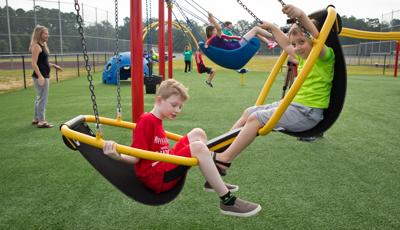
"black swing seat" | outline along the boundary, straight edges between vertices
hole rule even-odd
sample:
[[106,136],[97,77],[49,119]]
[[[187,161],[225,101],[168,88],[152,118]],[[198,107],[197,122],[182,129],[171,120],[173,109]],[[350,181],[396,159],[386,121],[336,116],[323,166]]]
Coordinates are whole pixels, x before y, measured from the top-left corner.
[[234,138],[238,135],[242,128],[236,128],[238,129],[231,130],[212,139],[207,142],[207,146],[210,150],[218,153],[222,152],[229,147],[229,145],[233,142]]
[[[329,129],[334,123],[338,118],[343,108],[345,99],[347,83],[347,75],[345,59],[343,53],[338,36],[340,33],[342,28],[342,24],[341,17],[337,13],[337,21],[336,25],[334,24],[327,39],[325,43],[327,46],[332,48],[335,54],[334,76],[332,81],[332,85],[330,97],[330,103],[328,108],[324,110],[324,119],[311,129],[301,132],[292,132],[284,130],[280,131],[286,134],[297,137],[308,137],[317,135],[322,133]],[[311,19],[315,19],[319,25],[319,31],[326,20],[327,15],[327,11],[328,10],[324,9],[308,15]]]
[[144,83],[146,91],[146,94],[155,94],[156,92],[157,85],[159,85],[162,81],[162,77],[157,75],[152,75],[150,76],[145,76],[144,79]]
[[[176,168],[178,170],[173,170],[164,175],[164,181],[169,181],[174,179],[181,175],[182,177],[176,186],[172,189],[166,192],[160,193],[156,193],[152,190],[144,186],[144,184],[137,179],[135,173],[133,165],[128,164],[114,160],[104,155],[102,150],[81,142],[67,138],[63,135],[62,137],[65,144],[72,150],[78,150],[87,161],[106,179],[123,193],[134,200],[143,204],[150,205],[162,205],[168,203],[176,198],[182,190],[185,180],[188,167],[184,166],[180,166]],[[84,116],[79,116],[64,124],[73,130],[94,137],[95,135],[90,128],[84,121]]]

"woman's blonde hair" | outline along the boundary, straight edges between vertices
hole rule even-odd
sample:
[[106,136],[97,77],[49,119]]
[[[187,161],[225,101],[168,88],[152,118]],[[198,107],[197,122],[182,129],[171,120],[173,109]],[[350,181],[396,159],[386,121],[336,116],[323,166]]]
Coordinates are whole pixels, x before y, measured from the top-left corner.
[[169,98],[171,96],[175,95],[179,96],[185,101],[189,98],[188,91],[188,89],[181,83],[173,79],[170,79],[163,81],[158,89],[156,96],[160,96],[164,100]]
[[31,52],[34,44],[43,44],[46,53],[49,53],[49,48],[48,50],[47,42],[42,41],[41,39],[43,32],[47,30],[48,32],[48,28],[44,26],[38,25],[34,28],[31,38],[31,43],[30,41],[29,51]]

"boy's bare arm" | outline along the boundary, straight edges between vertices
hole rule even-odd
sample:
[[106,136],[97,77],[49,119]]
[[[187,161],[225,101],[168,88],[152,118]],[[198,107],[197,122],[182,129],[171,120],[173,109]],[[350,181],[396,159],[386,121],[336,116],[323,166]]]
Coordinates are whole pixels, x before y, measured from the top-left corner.
[[118,153],[116,150],[116,143],[112,141],[105,141],[105,143],[103,149],[104,154],[111,158],[115,160],[124,162],[130,164],[134,164],[138,162],[139,160],[139,158]]
[[290,55],[294,56],[294,52],[293,48],[290,43],[288,38],[278,27],[271,23],[266,21],[263,21],[259,26],[264,29],[271,31],[276,41],[283,50],[284,50]]
[[[284,5],[282,9],[283,13],[287,14],[288,16],[289,17],[293,19],[297,18],[302,26],[310,33],[313,38],[318,38],[319,34],[319,31],[311,20],[305,13],[304,11],[297,7],[292,5]],[[320,54],[319,57],[323,57],[325,55],[326,51],[326,46],[324,45]]]
[[304,11],[297,7],[293,5],[286,5],[282,8],[282,12],[288,16],[290,18],[294,19],[298,19],[300,23],[314,38],[318,38],[319,32],[318,30],[307,15],[306,15]]

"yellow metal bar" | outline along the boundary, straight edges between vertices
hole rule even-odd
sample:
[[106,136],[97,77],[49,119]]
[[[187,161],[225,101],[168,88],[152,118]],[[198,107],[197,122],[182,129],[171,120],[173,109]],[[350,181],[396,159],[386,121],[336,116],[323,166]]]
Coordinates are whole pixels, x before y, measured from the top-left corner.
[[282,53],[275,64],[261,91],[255,104],[256,105],[258,106],[264,104],[266,98],[278,74],[281,67],[285,61],[288,55],[286,52],[282,52]]
[[[178,156],[143,150],[119,144],[117,144],[116,149],[119,153],[136,157],[143,159],[158,161],[166,162],[181,165],[190,166],[194,166],[198,164],[198,160],[195,158],[190,158]],[[61,130],[62,134],[68,138],[93,146],[97,148],[102,149],[105,143],[103,139],[98,139],[94,137],[72,130],[66,125],[62,125]]]
[[[116,119],[112,119],[103,117],[99,117],[99,120],[101,124],[103,124],[111,126],[120,127],[128,129],[135,129],[136,125],[135,123],[124,121]],[[182,136],[171,132],[167,132],[166,130],[166,134],[168,138],[172,140],[177,141],[182,138]],[[95,123],[96,121],[94,116],[90,115],[85,115],[85,121],[88,122]]]
[[[193,34],[188,27],[183,24],[180,24],[174,21],[173,20],[172,25],[173,27],[179,30],[181,27],[182,26],[183,31],[190,36],[190,37],[193,41],[196,47],[196,50],[200,48],[198,46],[198,42],[197,40]],[[144,41],[145,39],[149,32],[147,27],[145,27],[142,32],[143,36],[142,37]],[[150,25],[151,30],[159,26],[158,23],[159,25],[158,21],[154,22]],[[164,23],[167,24],[167,22]]]
[[332,27],[336,20],[336,10],[332,7],[327,7],[328,14],[324,24],[321,30],[318,38],[314,40],[314,46],[309,55],[306,61],[302,70],[297,78],[286,95],[283,99],[278,107],[269,120],[264,126],[264,127],[259,130],[259,135],[265,135],[269,133],[275,126],[280,119],[282,115],[286,110],[289,105],[292,101],[295,96],[305,80],[308,74],[312,68],[315,62],[320,54],[323,47]]
[[340,36],[345,37],[373,40],[400,40],[400,32],[377,32],[365,31],[347,28],[342,28],[342,32],[341,30]]

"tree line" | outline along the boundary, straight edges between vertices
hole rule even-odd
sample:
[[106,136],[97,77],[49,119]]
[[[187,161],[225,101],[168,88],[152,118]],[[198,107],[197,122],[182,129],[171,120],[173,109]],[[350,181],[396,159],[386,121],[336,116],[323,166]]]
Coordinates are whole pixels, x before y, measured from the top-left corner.
[[[50,9],[36,6],[36,17],[37,24],[43,25],[49,28],[49,33],[52,37],[49,41],[49,48],[54,53],[60,53],[79,52],[81,49],[81,40],[79,36],[75,12],[61,12],[57,9]],[[27,53],[30,40],[31,34],[35,25],[34,19],[35,15],[33,10],[14,9],[10,7],[8,8],[10,21],[12,49],[13,53]],[[113,52],[115,45],[115,28],[109,21],[102,21],[98,23],[84,24],[85,35],[87,38],[89,51]],[[389,24],[383,24],[376,18],[359,19],[352,16],[342,16],[342,22],[344,27],[369,31],[379,31],[391,25],[395,30],[400,31],[400,19],[393,19]],[[10,54],[6,7],[0,7],[0,53],[5,54]],[[119,27],[119,39],[126,40],[124,45],[121,51],[129,51],[130,27],[130,19],[125,17]],[[174,52],[181,52],[186,44],[190,42],[180,29],[173,29],[173,48]],[[245,20],[239,20],[235,26],[235,31],[238,35],[242,35],[256,24]],[[193,30],[198,40],[204,40],[204,25],[199,24],[193,20],[190,29]],[[149,38],[145,39],[144,43],[158,44],[158,32],[151,32]],[[353,44],[358,43],[362,40],[340,37],[342,44]],[[150,20],[143,20],[143,27],[144,29]],[[157,21],[154,17],[151,21]],[[179,22],[183,24],[187,24],[183,21]],[[62,33],[62,41],[59,39]],[[60,25],[62,29],[60,35]]]

